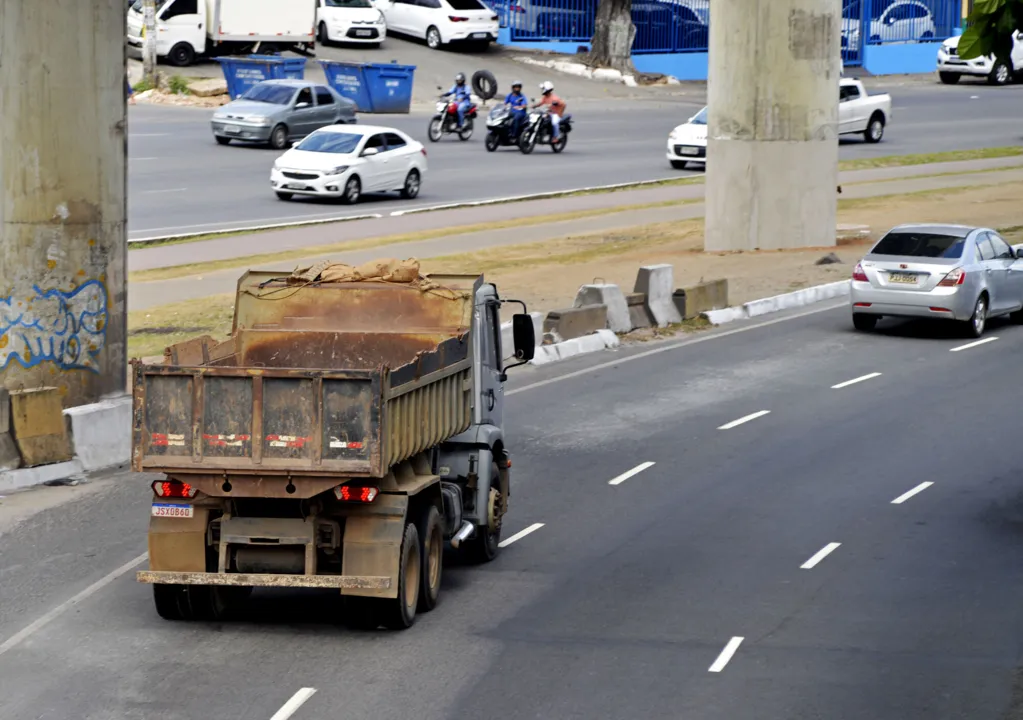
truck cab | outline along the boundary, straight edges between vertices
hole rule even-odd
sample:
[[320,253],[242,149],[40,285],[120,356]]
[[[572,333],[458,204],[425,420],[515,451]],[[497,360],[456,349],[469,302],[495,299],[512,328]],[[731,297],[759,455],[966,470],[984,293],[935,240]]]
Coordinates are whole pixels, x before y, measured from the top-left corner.
[[[157,31],[156,52],[158,57],[165,57],[172,64],[178,66],[192,65],[196,57],[206,52],[207,34],[207,8],[205,0],[156,0],[156,27]],[[143,0],[136,0],[129,9],[127,18],[128,30],[127,38],[129,45],[141,49],[144,43],[145,33],[145,12]]]

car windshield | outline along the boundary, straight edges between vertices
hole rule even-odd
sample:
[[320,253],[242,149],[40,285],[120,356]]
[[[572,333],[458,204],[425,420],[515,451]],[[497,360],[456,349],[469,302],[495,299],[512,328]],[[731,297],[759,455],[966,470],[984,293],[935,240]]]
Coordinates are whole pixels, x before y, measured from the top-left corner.
[[295,88],[287,86],[264,83],[259,83],[251,88],[242,95],[240,99],[251,101],[261,102],[279,105],[285,105],[289,104],[295,92]]
[[340,154],[349,154],[354,152],[363,136],[359,134],[331,132],[314,132],[295,147],[299,150],[313,152]]
[[447,0],[449,5],[455,10],[461,11],[482,10],[486,10],[487,8],[477,0]]
[[325,0],[326,7],[345,8],[368,8],[373,7],[369,0]]
[[707,125],[707,109],[705,106],[701,111],[694,116],[689,122],[690,124],[699,125]]
[[876,255],[899,256],[931,258],[958,258],[962,256],[965,240],[964,236],[927,232],[900,232],[890,233],[883,237],[869,254]]

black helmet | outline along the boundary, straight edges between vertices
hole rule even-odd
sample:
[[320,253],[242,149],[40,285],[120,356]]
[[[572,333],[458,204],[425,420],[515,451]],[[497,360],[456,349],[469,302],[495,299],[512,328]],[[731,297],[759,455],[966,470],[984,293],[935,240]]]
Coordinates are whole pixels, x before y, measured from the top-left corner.
[[455,79],[456,84],[461,85],[465,83],[466,78],[464,74],[463,73],[460,73],[456,74]]

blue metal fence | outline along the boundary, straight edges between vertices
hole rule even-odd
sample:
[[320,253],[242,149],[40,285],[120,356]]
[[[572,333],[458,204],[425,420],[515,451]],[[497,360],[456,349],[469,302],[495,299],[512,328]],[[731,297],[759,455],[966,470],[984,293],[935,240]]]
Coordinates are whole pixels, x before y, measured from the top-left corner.
[[[923,42],[948,38],[960,21],[961,0],[843,0],[842,25],[842,54],[845,65],[861,65],[864,45],[900,42]],[[709,41],[710,0],[633,0],[632,17],[637,32],[632,51],[636,54],[683,52],[707,52]],[[593,35],[598,0],[491,0],[490,4],[501,19],[501,26],[509,28],[512,41],[563,42],[589,43]]]

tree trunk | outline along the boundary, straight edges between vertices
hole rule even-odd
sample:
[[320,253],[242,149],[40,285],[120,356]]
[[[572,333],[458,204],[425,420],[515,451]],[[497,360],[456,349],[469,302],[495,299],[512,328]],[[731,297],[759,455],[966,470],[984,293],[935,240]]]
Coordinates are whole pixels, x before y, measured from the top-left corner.
[[635,73],[631,58],[631,51],[636,32],[631,16],[632,0],[599,0],[595,22],[595,31],[592,40],[591,62],[596,66],[612,68],[625,73]]

